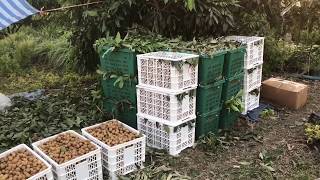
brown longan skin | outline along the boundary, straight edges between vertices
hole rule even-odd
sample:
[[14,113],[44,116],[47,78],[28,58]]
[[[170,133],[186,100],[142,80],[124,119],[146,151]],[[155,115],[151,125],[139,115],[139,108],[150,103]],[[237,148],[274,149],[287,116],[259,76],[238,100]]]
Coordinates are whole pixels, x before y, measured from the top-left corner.
[[46,165],[40,160],[30,152],[26,149],[22,149],[11,153],[6,156],[2,158],[0,158],[0,180],[24,180],[29,178],[46,169],[47,169]]
[[97,147],[92,144],[89,140],[86,140],[82,139],[75,135],[71,133],[65,133],[59,135],[55,138],[50,140],[39,146],[40,149],[47,155],[52,159],[59,164],[62,164],[78,157],[86,154],[97,149]]
[[108,121],[96,127],[88,129],[87,132],[100,141],[106,144],[111,147],[116,145],[131,141],[139,137],[139,135],[132,132],[126,128],[120,123],[116,121]]

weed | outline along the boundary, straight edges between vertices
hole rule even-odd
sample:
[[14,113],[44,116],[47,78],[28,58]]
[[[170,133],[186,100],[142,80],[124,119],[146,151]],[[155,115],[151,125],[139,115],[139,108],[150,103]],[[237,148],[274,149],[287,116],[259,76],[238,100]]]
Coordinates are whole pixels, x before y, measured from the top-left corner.
[[261,118],[266,119],[274,119],[275,117],[275,111],[272,109],[265,109],[261,112],[260,116]]

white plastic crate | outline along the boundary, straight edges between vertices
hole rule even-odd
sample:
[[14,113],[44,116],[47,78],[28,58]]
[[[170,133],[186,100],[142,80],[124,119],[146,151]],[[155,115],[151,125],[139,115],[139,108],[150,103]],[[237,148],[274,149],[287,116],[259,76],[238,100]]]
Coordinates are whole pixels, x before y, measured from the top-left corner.
[[97,127],[103,124],[103,123],[98,124],[82,129],[82,134],[93,142],[100,146],[102,150],[102,154],[103,166],[108,172],[110,179],[117,179],[117,175],[125,175],[132,172],[136,170],[140,167],[143,167],[143,162],[145,161],[145,157],[146,137],[138,131],[123,123],[117,120],[111,120],[104,123],[112,121],[116,121],[121,124],[127,129],[136,134],[141,134],[141,137],[135,139],[128,142],[110,147],[110,146],[102,142],[87,132],[89,129]]
[[244,81],[244,92],[249,92],[255,89],[260,87],[261,86],[262,76],[262,65],[259,65],[251,69],[247,70],[245,70]]
[[250,111],[254,109],[259,107],[260,97],[260,87],[256,89],[255,89],[250,92],[246,92],[243,97],[243,101],[245,109],[244,112],[241,113],[244,114],[244,115],[248,113],[248,111]]
[[44,170],[38,173],[27,179],[28,180],[53,180],[53,177],[51,165],[49,164],[44,160],[36,153],[32,150],[26,145],[25,144],[21,144],[17,146],[0,154],[0,158],[2,158],[16,151],[20,150],[24,150],[24,149],[28,151],[33,155],[47,166],[47,169]]
[[139,85],[143,85],[148,87],[166,90],[169,91],[177,91],[187,89],[193,87],[197,87],[198,79],[198,62],[199,56],[197,55],[183,53],[173,52],[153,52],[148,54],[137,55],[138,67],[138,73]]
[[142,133],[146,135],[147,139],[147,146],[158,149],[162,149],[167,150],[170,155],[176,156],[185,149],[194,145],[195,135],[195,127],[196,119],[191,119],[183,123],[177,123],[173,126],[167,124],[162,121],[159,121],[144,117],[138,114],[137,117],[138,130]]
[[257,37],[251,36],[253,37],[241,36],[228,36],[227,39],[230,40],[234,40],[242,43],[246,45],[247,46],[246,51],[245,59],[244,64],[244,68],[246,69],[250,69],[258,65],[263,64],[264,45],[264,37]]
[[[39,141],[32,144],[34,150],[49,163],[52,167],[54,178],[56,180],[102,180],[103,178],[102,169],[101,148],[93,143],[92,143],[97,149],[74,159],[61,164],[59,164],[43,152],[39,147],[42,144],[52,139],[56,138],[59,134],[53,136],[52,136]],[[87,140],[87,139],[74,131],[70,130],[60,134],[71,133],[79,137],[79,138]]]
[[176,93],[171,93],[159,90],[160,89],[151,89],[142,87],[138,85],[137,88],[137,100],[138,104],[137,105],[138,113],[145,117],[150,118],[157,120],[163,120],[167,122],[178,122],[182,123],[185,120],[196,116],[196,89],[190,89],[185,91],[181,91]]

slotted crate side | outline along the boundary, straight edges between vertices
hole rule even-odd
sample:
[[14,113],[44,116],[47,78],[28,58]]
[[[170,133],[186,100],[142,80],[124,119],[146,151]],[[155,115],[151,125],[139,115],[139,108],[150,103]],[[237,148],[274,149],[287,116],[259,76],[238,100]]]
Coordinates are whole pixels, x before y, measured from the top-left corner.
[[167,150],[169,154],[175,156],[185,149],[194,145],[195,137],[195,123],[196,123],[195,119],[191,119],[187,122],[179,124],[179,123],[174,126],[168,125],[163,122],[145,118],[142,116],[138,115],[138,129],[141,133],[145,134],[147,138],[146,140],[147,146],[158,149],[162,149]]
[[244,66],[244,60],[245,50],[242,46],[242,48],[240,48],[228,51],[225,57],[224,69],[224,73],[223,73],[225,78],[229,78],[235,76],[235,75],[243,72]]
[[240,114],[241,113],[237,112],[223,108],[220,114],[221,114],[220,116],[219,127],[220,129],[229,130],[233,128],[240,115]]
[[263,63],[264,45],[264,37],[256,37],[238,36],[230,36],[226,38],[230,40],[234,40],[242,43],[246,45],[246,52],[244,62],[244,68],[246,69],[250,69],[254,67]]
[[137,103],[136,96],[136,82],[133,82],[125,81],[124,86],[121,88],[117,86],[119,85],[114,86],[115,79],[109,79],[105,80],[102,80],[102,86],[104,94],[107,99],[125,100],[129,100],[131,103],[135,104]]
[[114,118],[115,118],[126,124],[135,129],[137,129],[137,118],[136,116],[137,112],[137,108],[136,104],[131,104],[130,102],[126,103],[126,101],[120,102],[119,104],[119,101],[110,99],[106,99],[105,101],[104,99],[104,109],[105,111],[113,114]]
[[112,51],[108,49],[111,47],[104,47],[102,53],[100,54],[100,58],[101,68],[105,71],[115,71],[120,72],[126,74],[135,75],[133,76],[137,75],[137,70],[136,53],[131,51],[131,50],[126,48],[118,49],[117,48]]
[[219,81],[223,79],[223,69],[225,58],[225,56],[226,52],[220,52],[212,56],[200,56],[199,61],[199,81],[198,79],[199,84],[204,85],[205,85]]
[[245,108],[244,107],[244,112],[241,113],[243,114],[247,114],[247,112],[259,107],[260,97],[260,87],[256,89],[255,89],[250,92],[246,92],[244,95],[243,100],[244,106]]
[[259,65],[249,70],[245,70],[244,81],[244,92],[249,92],[261,86],[262,76],[262,65]]
[[[164,91],[170,91],[174,92],[194,87],[196,87],[198,83],[198,56],[196,55],[181,53],[174,53],[177,54],[183,54],[181,59],[169,59],[164,55],[155,56],[149,53],[147,54],[139,55],[137,56],[138,66],[138,74],[139,84],[151,88],[155,88],[160,89]],[[171,54],[175,52],[166,52],[164,53]]]
[[[102,151],[103,167],[107,169],[111,174],[124,175],[129,173],[140,168],[136,165],[140,164],[142,165],[145,160],[145,148],[146,144],[145,141],[146,137],[138,131],[121,122],[117,120],[110,120],[112,121],[116,121],[120,123],[127,129],[136,134],[141,134],[141,137],[135,139],[131,141],[111,147],[94,137],[86,131],[92,128],[97,127],[105,123],[102,123],[95,125],[82,129],[82,134],[93,142],[101,147]],[[110,121],[104,122],[106,123]]]
[[242,89],[243,89],[243,82],[244,74],[242,73],[239,74],[231,78],[227,79],[223,86],[222,95],[222,101],[225,101],[230,99],[234,96]]
[[28,180],[53,180],[52,168],[50,164],[49,164],[41,157],[35,152],[26,145],[24,144],[20,144],[0,154],[0,158],[6,157],[8,155],[19,150],[25,150],[29,151],[29,152],[43,163],[44,163],[47,168],[44,170],[38,173],[27,179]]
[[138,85],[137,90],[138,112],[144,116],[152,118],[158,120],[163,120],[169,122],[182,122],[190,117],[195,116],[196,112],[196,89],[192,89],[185,91],[180,92],[176,94],[172,93],[162,92],[161,90],[149,89]]
[[[44,143],[52,139],[56,138],[59,134],[56,135],[52,136],[36,142],[32,144],[33,149],[52,166],[53,173],[54,179],[59,180],[80,180],[84,179],[93,180],[102,180],[103,178],[102,171],[102,167],[101,148],[93,143],[92,144],[97,147],[97,149],[86,154],[69,161],[62,164],[59,164],[53,160],[40,149],[39,146]],[[87,139],[74,131],[70,130],[60,134],[71,133],[77,136],[82,139]]]
[[196,102],[197,106],[197,114],[209,113],[209,112],[221,109],[221,103],[222,91],[224,80],[221,80],[213,84],[204,86],[200,85],[198,86],[197,91],[197,98]]
[[196,125],[196,139],[198,139],[204,136],[206,136],[210,133],[214,133],[214,134],[218,133],[219,128],[220,110],[216,110],[218,111],[213,111],[206,114],[202,114],[197,116]]

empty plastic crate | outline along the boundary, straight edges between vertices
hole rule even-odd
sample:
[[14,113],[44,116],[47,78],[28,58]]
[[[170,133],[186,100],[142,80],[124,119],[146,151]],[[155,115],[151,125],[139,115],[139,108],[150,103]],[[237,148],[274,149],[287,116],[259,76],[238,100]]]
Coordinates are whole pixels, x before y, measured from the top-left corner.
[[144,117],[140,115],[137,115],[138,119],[138,129],[141,133],[145,134],[147,138],[146,143],[147,141],[147,146],[158,149],[162,149],[167,150],[169,154],[175,156],[185,149],[194,145],[195,137],[195,131],[196,119],[191,119],[183,123],[176,123],[172,125],[169,125],[163,121],[159,121]]
[[143,54],[137,56],[138,66],[138,73],[139,85],[143,85],[147,87],[160,89],[174,92],[179,91],[197,86],[198,82],[198,61],[199,57],[198,55],[182,53],[174,52],[155,52],[151,53]]
[[[52,139],[56,138],[60,134],[55,135],[39,141],[32,144],[34,150],[52,166],[53,174],[55,180],[81,180],[85,179],[90,180],[103,180],[102,169],[101,148],[93,143],[97,148],[97,149],[86,154],[78,157],[65,163],[59,164],[43,152],[39,147],[42,144]],[[59,134],[72,133],[82,139],[87,139],[74,131],[70,130]]]
[[221,101],[222,91],[224,80],[221,80],[213,84],[202,86],[204,85],[199,85],[197,89],[197,98],[196,102],[197,106],[197,114],[199,114],[208,113],[216,110],[221,109]]
[[137,75],[137,70],[136,53],[131,51],[130,49],[124,48],[120,48],[122,49],[117,48],[112,51],[107,45],[100,54],[100,58],[101,68],[105,71],[111,71],[120,72],[124,74],[135,75]]
[[247,114],[247,112],[259,107],[260,97],[260,87],[258,88],[253,90],[249,92],[246,92],[244,95],[243,99],[244,107],[245,107],[244,112],[241,113],[243,114]]
[[138,113],[146,117],[152,118],[156,120],[162,120],[168,122],[182,122],[187,119],[191,117],[195,117],[196,111],[196,89],[192,89],[184,91],[181,91],[177,93],[171,93],[163,91],[156,89],[151,89],[143,87],[138,85],[137,88],[137,99],[138,103],[137,105],[138,109]]
[[244,79],[244,92],[249,92],[261,86],[262,76],[262,65],[259,65],[251,69],[247,70],[245,70]]
[[240,115],[240,113],[239,112],[235,112],[235,111],[223,108],[220,114],[221,114],[219,124],[219,128],[225,130],[229,130],[233,128]]
[[199,84],[204,85],[205,85],[216,82],[223,79],[223,69],[225,57],[226,52],[220,52],[218,53],[217,53],[212,56],[200,56],[199,63]]
[[222,95],[222,100],[225,101],[229,100],[230,99],[234,96],[242,89],[243,89],[243,80],[244,76],[242,72],[241,74],[239,74],[226,80],[226,81],[223,86]]
[[224,73],[225,78],[229,78],[235,76],[235,75],[243,72],[244,66],[244,59],[245,49],[243,48],[236,48],[238,49],[229,50],[226,55],[225,58],[224,69]]
[[212,133],[217,134],[219,129],[219,122],[220,114],[220,110],[216,110],[208,113],[199,115],[197,116],[196,125],[196,139],[198,139],[204,136],[206,136],[210,133]]
[[82,129],[82,134],[87,138],[102,148],[102,153],[103,166],[109,173],[109,177],[112,179],[117,179],[116,177],[120,175],[125,175],[136,170],[141,167],[143,167],[143,162],[145,161],[145,157],[146,137],[138,131],[119,121],[115,120],[110,121],[116,121],[120,123],[127,129],[136,134],[141,134],[141,137],[135,139],[125,143],[116,145],[112,147],[99,140],[86,131],[90,129],[97,127],[103,124],[103,123],[98,124],[88,127]]
[[27,179],[28,180],[53,180],[53,177],[51,165],[50,165],[36,153],[32,150],[26,145],[25,144],[21,144],[17,146],[0,154],[0,159],[7,156],[8,155],[15,152],[19,150],[25,150],[29,151],[29,152],[43,163],[47,168],[44,170],[38,173]]
[[121,88],[117,86],[119,85],[114,86],[114,81],[115,83],[116,79],[109,79],[105,80],[102,80],[102,86],[104,94],[107,99],[122,100],[129,100],[131,103],[136,104],[136,82],[133,82],[125,81],[124,86]]
[[246,52],[244,64],[244,68],[246,69],[250,69],[254,67],[263,63],[264,45],[264,37],[256,37],[238,36],[230,36],[226,39],[233,40],[243,43],[245,46],[246,44]]

